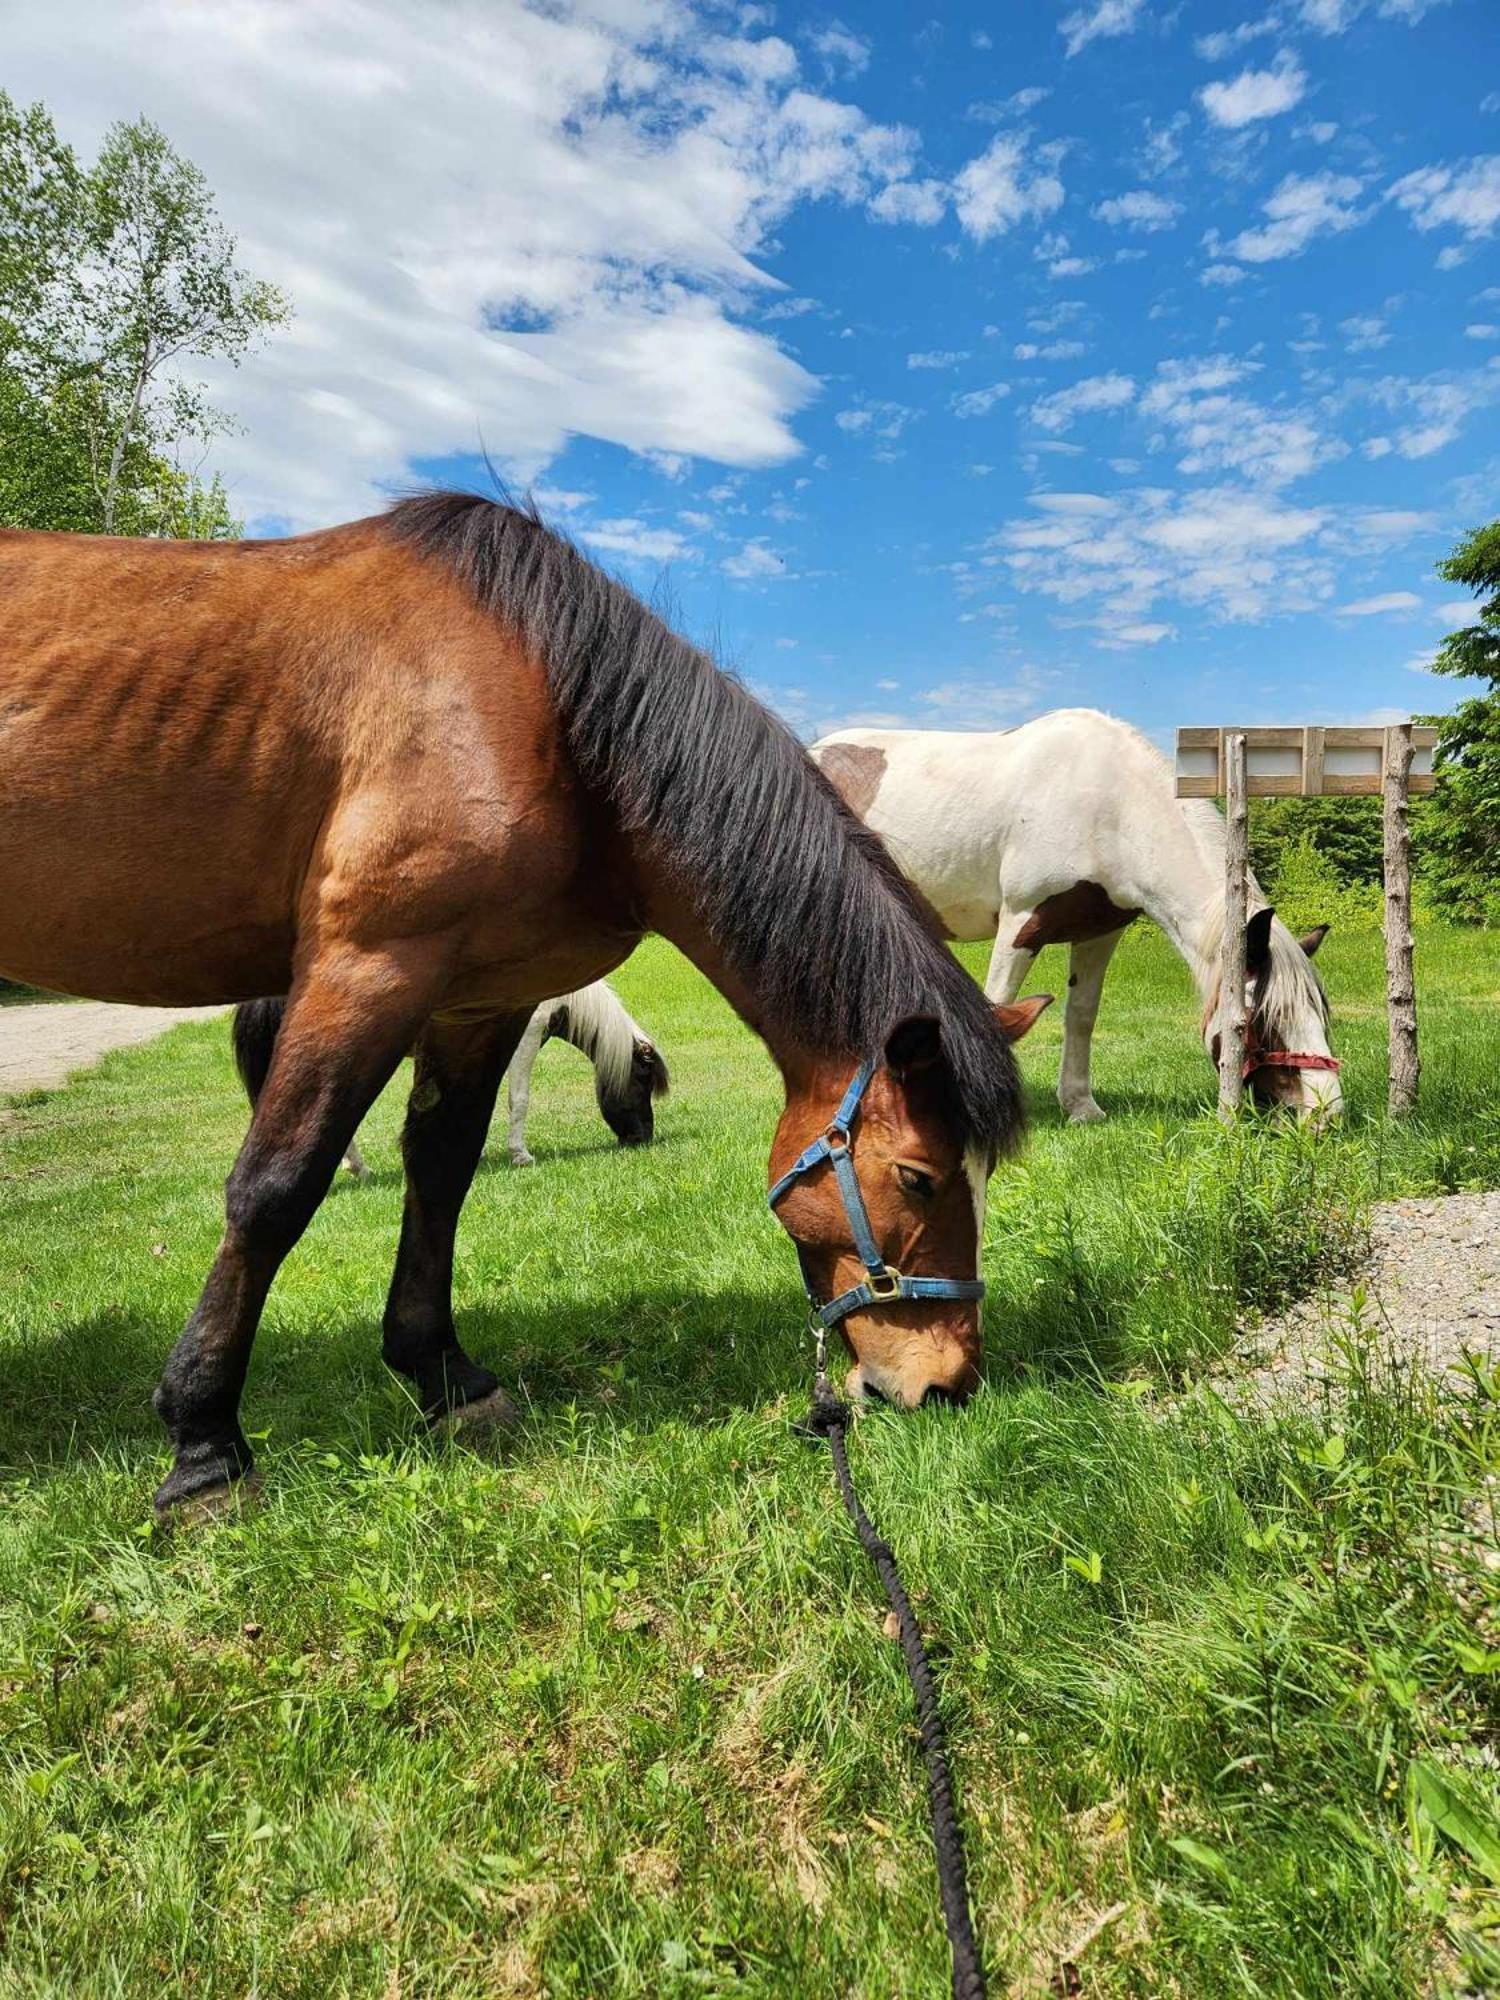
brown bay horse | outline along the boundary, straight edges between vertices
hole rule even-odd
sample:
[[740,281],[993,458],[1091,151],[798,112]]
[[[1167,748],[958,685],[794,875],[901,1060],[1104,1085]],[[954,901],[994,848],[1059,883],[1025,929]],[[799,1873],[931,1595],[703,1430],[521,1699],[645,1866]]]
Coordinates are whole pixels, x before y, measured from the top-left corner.
[[[227,1186],[225,1234],[154,1397],[176,1454],[158,1506],[220,1494],[252,1468],[238,1410],[255,1331],[275,1272],[315,1212],[362,1117],[406,1053],[416,1064],[403,1138],[405,1209],[383,1324],[383,1353],[434,1418],[499,1398],[496,1378],[459,1347],[450,1305],[455,1231],[506,1065],[539,1001],[603,977],[651,930],[678,944],[770,1047],[786,1086],[769,1168],[774,1179],[829,1125],[857,1063],[875,1062],[848,1151],[880,1256],[906,1274],[976,1274],[985,1176],[1020,1136],[1019,1088],[1009,1041],[1036,1009],[996,1013],[932,930],[894,867],[787,732],[737,684],[530,514],[467,495],[436,494],[400,503],[386,516],[286,541],[211,545],[0,532],[0,973],[56,991],[150,1005],[289,998],[270,1070]],[[860,1387],[910,1407],[932,1392],[961,1397],[974,1385],[981,1347],[976,1303],[881,1293],[843,1322]],[[812,1288],[829,1300],[865,1272],[836,1176],[827,1162],[801,1175],[778,1209]]]

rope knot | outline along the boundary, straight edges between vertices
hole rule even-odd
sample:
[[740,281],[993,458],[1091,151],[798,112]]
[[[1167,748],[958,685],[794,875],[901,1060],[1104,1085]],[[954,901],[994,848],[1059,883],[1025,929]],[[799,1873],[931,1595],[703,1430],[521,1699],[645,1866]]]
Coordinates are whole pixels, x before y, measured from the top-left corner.
[[793,1427],[807,1443],[816,1444],[827,1440],[837,1431],[846,1430],[852,1418],[851,1406],[835,1391],[825,1377],[820,1376],[815,1384],[808,1414]]

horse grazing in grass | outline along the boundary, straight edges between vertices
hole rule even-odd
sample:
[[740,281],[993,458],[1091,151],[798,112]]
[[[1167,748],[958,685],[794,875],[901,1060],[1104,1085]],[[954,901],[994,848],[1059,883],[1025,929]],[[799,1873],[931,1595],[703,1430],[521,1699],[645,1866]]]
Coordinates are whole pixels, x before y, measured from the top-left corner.
[[674,941],[764,1038],[786,1083],[769,1166],[806,1283],[843,1327],[857,1360],[852,1380],[906,1406],[973,1388],[981,1357],[977,1273],[986,1175],[1021,1136],[1020,1088],[1006,1027],[933,930],[902,876],[789,734],[748,693],[529,513],[462,494],[405,500],[384,516],[286,541],[209,545],[0,532],[0,973],[56,991],[142,1003],[236,1002],[285,992],[287,1009],[248,1133],[227,1182],[225,1230],[206,1283],[155,1392],[176,1456],[158,1505],[220,1494],[252,1467],[238,1412],[252,1341],[275,1273],[322,1199],[360,1120],[408,1050],[416,1063],[402,1143],[407,1190],[382,1350],[432,1416],[493,1404],[498,1381],[459,1346],[451,1305],[455,1231],[503,1075],[537,1004],[605,976],[652,930]]
[[[1007,732],[976,733],[851,729],[823,738],[811,753],[851,806],[882,840],[951,938],[994,941],[985,990],[995,1002],[1015,996],[1037,951],[1049,943],[1071,947],[1058,1101],[1075,1123],[1103,1118],[1091,1086],[1091,1045],[1104,977],[1123,930],[1143,913],[1162,928],[1194,976],[1203,1005],[1202,1034],[1215,1064],[1224,910],[1224,823],[1212,801],[1177,801],[1173,773],[1156,749],[1131,726],[1097,711],[1065,708]],[[1329,1117],[1342,1108],[1337,1066],[1327,1043],[1327,999],[1311,960],[1328,927],[1295,940],[1252,882],[1247,933],[1247,1080],[1257,1098]]]
[[[564,1039],[587,1057],[594,1067],[596,1100],[603,1118],[623,1147],[647,1144],[654,1138],[654,1101],[668,1094],[670,1078],[664,1059],[606,981],[598,981],[579,991],[546,1001],[534,1011],[507,1071],[509,1157],[515,1166],[535,1165],[525,1141],[532,1071],[541,1048],[548,1039]],[[280,998],[243,1003],[235,1009],[231,1035],[236,1066],[253,1108],[268,1074],[287,1000]],[[369,1178],[357,1141],[351,1140],[343,1163],[359,1180]]]

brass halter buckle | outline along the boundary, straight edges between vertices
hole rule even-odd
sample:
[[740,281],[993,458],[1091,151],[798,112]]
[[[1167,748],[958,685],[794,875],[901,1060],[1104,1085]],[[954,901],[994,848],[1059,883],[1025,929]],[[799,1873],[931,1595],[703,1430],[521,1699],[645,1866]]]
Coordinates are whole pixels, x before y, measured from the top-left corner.
[[893,1267],[887,1266],[882,1272],[868,1275],[866,1281],[874,1301],[885,1303],[898,1299],[903,1275]]

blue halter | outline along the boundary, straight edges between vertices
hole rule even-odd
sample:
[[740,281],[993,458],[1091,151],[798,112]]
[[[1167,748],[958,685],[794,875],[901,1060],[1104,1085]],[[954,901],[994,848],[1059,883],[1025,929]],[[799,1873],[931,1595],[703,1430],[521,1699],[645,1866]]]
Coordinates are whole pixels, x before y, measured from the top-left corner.
[[851,1129],[877,1065],[870,1059],[856,1072],[827,1130],[804,1150],[791,1167],[772,1187],[767,1200],[772,1210],[793,1184],[826,1160],[831,1162],[855,1248],[866,1268],[868,1278],[824,1304],[808,1279],[806,1260],[800,1245],[796,1248],[814,1319],[825,1331],[859,1309],[904,1300],[950,1299],[979,1300],[986,1293],[983,1280],[904,1275],[887,1264],[878,1249],[851,1157]]

